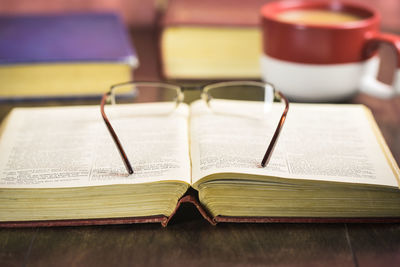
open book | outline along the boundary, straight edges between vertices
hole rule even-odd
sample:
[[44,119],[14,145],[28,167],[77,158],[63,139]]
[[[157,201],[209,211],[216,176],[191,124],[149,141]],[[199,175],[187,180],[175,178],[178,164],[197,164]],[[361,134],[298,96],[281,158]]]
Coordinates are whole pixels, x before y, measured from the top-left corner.
[[[280,221],[300,222],[315,221],[381,221],[400,220],[399,169],[386,144],[369,110],[362,105],[292,104],[284,127],[269,164],[263,169],[259,166],[281,112],[280,104],[271,106],[267,117],[258,116],[251,102],[220,102],[217,111],[209,109],[205,103],[199,100],[190,105],[182,104],[172,113],[164,113],[165,103],[113,106],[107,111],[134,168],[134,174],[128,175],[103,121],[98,106],[31,108],[15,108],[3,123],[0,142],[0,226],[105,224],[143,222],[160,222],[165,226],[181,202],[191,200],[211,223],[224,222],[257,222]],[[184,194],[191,187],[198,191],[198,197]]]

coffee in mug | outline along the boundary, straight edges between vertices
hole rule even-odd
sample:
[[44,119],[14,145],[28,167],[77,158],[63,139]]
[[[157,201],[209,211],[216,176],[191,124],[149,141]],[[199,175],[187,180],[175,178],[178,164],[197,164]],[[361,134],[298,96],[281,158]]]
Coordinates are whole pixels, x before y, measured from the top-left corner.
[[[271,83],[291,99],[299,101],[339,101],[347,99],[361,91],[381,97],[390,97],[400,92],[400,36],[379,32],[380,14],[372,8],[359,4],[343,3],[336,1],[316,1],[298,0],[296,1],[280,1],[267,3],[261,9],[262,20],[263,54],[261,58],[261,70],[263,79]],[[393,44],[398,58],[397,68],[392,86],[379,82],[376,78],[379,66],[379,58],[376,52],[381,42]]]
[[352,21],[356,21],[362,19],[361,17],[355,15],[350,13],[334,11],[314,9],[308,10],[294,10],[283,12],[277,15],[278,19],[285,22],[297,23],[310,24],[324,24],[322,25],[334,24]]

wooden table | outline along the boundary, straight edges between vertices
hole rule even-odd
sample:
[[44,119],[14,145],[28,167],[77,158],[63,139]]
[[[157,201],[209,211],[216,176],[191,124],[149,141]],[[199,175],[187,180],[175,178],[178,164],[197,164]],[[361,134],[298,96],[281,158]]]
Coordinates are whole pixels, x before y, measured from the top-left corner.
[[[400,224],[283,224],[279,223],[263,224],[223,224],[212,226],[200,216],[192,206],[184,206],[166,229],[156,224],[79,227],[0,229],[0,266],[119,266],[123,265],[202,266],[274,265],[283,266],[400,266]],[[360,94],[348,102],[365,104],[370,107],[397,162],[400,163],[400,96],[390,100],[381,100]],[[138,80],[160,80],[157,58],[153,56],[157,48],[154,30],[137,30],[132,33],[142,66],[135,72]],[[0,109],[0,120],[4,117],[12,107],[19,106],[97,104],[98,101],[77,100],[69,102],[2,103]],[[382,80],[391,80],[390,67],[381,71],[380,76]],[[381,54],[390,60],[392,56],[386,48]]]

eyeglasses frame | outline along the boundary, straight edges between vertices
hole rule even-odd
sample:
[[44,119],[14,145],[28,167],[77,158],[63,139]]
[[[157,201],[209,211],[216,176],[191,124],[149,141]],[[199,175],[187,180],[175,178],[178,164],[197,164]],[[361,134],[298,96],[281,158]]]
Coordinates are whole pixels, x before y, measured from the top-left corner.
[[[111,86],[109,91],[105,93],[102,97],[100,105],[100,109],[102,117],[111,136],[117,148],[126,169],[129,174],[133,174],[134,171],[125,151],[118,136],[112,126],[105,112],[104,106],[105,107],[107,100],[111,98],[111,102],[115,104],[115,100],[113,92],[115,88],[121,86],[131,84],[137,86],[143,85],[148,86],[157,86],[161,85],[177,91],[176,107],[183,102],[184,96],[182,86],[161,82],[141,82],[129,81],[127,82],[119,83]],[[261,167],[266,167],[270,159],[286,119],[289,108],[289,102],[287,98],[271,84],[266,82],[248,81],[228,81],[226,82],[219,82],[206,85],[201,88],[202,92],[201,97],[208,105],[212,97],[208,94],[208,90],[213,86],[216,86],[224,84],[228,85],[242,85],[244,84],[256,86],[263,86],[267,85],[272,87],[274,95],[274,99],[284,102],[285,106],[277,126],[262,160],[261,163]]]

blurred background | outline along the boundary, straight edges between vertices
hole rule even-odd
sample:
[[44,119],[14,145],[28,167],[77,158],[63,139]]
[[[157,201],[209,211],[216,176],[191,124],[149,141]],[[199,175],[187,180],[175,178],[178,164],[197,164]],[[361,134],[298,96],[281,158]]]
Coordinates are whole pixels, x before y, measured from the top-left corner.
[[[150,80],[148,81],[189,79],[196,80],[204,80],[204,77],[215,80],[236,77],[238,73],[246,73],[242,79],[260,79],[259,66],[259,55],[261,48],[260,32],[258,32],[259,8],[263,3],[272,2],[268,0],[220,0],[216,1],[170,0],[34,0],[0,0],[0,15],[39,14],[52,14],[82,12],[112,12],[119,15],[128,29],[131,42],[136,50],[136,55],[140,66],[134,70],[136,80]],[[162,33],[170,27],[181,26],[200,18],[202,25],[206,25],[216,18],[221,21],[227,18],[232,21],[223,21],[224,26],[241,27],[245,24],[250,24],[249,37],[240,37],[235,31],[234,35],[223,32],[223,26],[220,30],[220,47],[215,47],[215,34],[211,37],[198,39],[198,33],[194,31],[189,32],[188,39],[184,49],[193,49],[185,54],[179,45],[183,41],[179,35],[171,39],[162,39]],[[355,2],[373,7],[381,13],[382,17],[381,25],[382,31],[400,34],[400,0],[350,0],[349,2]],[[391,46],[383,45],[379,51],[386,62],[379,72],[379,79],[387,83],[391,83],[396,60]],[[180,72],[194,69],[194,73],[184,76],[179,73],[169,74],[169,62],[171,58],[180,60]],[[203,67],[202,71],[211,69],[211,66],[217,66],[209,72],[204,74],[195,73],[200,61],[204,58],[214,58],[213,62]],[[228,46],[224,40],[231,40],[232,36],[236,36],[235,43],[243,42],[243,48],[239,54],[236,50],[229,51]],[[235,64],[226,64],[226,58],[240,57]],[[232,66],[236,67],[250,65],[248,69],[237,69],[232,71]],[[209,45],[210,49],[204,52],[205,42],[212,39]],[[217,71],[227,69],[226,73],[218,73]],[[172,53],[164,47],[172,47]],[[169,22],[165,23],[165,18],[169,18]]]
[[[0,0],[0,13],[5,14],[42,13],[67,12],[84,11],[113,11],[119,13],[130,27],[138,28],[145,27],[152,27],[156,25],[158,12],[164,10],[168,3],[168,0],[34,0]],[[399,17],[400,11],[400,0],[353,0],[350,2],[357,2],[366,4],[374,7],[382,13],[382,29],[386,31],[399,32],[400,26],[400,21]],[[260,2],[271,2],[267,0]],[[231,2],[236,2],[235,0]]]

